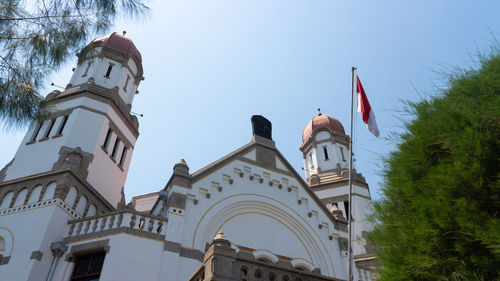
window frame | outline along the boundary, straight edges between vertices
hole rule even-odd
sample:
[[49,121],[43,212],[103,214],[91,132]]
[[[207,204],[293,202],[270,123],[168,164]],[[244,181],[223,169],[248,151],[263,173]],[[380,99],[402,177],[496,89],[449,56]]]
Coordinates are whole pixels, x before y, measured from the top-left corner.
[[[89,253],[76,256],[75,258],[73,270],[71,274],[70,281],[86,281],[99,280],[101,275],[102,270],[106,256],[106,251],[99,251],[97,252]],[[80,262],[83,263],[85,258],[89,258],[90,259],[87,265],[86,264],[87,268],[84,273],[76,275],[79,268]],[[100,268],[94,272],[91,272],[96,265]],[[101,259],[95,263],[96,259]],[[101,264],[95,264],[99,262]]]
[[109,127],[105,137],[104,144],[103,142],[102,148],[106,151],[107,151],[109,144],[110,143],[113,131],[110,127]]
[[328,161],[329,159],[328,155],[327,146],[323,146],[323,150],[325,159],[325,161]]
[[57,131],[57,134],[55,135],[62,135],[62,133],[64,129],[66,124],[69,117],[69,114],[65,114],[67,115],[64,115],[62,120]]
[[107,69],[105,74],[104,77],[106,78],[110,78],[110,75],[115,64],[110,62]]
[[121,141],[119,137],[117,136],[115,140],[115,144],[114,145],[110,156],[114,159],[116,159],[116,155],[118,151],[119,145]]
[[29,142],[34,142],[36,141],[42,127],[45,121],[41,122],[37,122],[38,124],[34,133],[31,138]]
[[49,122],[50,122],[47,128],[43,138],[41,139],[46,139],[50,137],[50,134],[55,124],[56,118],[51,118]]

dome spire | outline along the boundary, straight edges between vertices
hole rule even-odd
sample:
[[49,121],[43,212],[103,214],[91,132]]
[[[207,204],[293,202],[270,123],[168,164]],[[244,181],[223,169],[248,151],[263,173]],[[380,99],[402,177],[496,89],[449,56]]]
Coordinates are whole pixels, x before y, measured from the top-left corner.
[[318,112],[318,116],[321,116],[322,115],[321,110],[318,106],[317,110]]

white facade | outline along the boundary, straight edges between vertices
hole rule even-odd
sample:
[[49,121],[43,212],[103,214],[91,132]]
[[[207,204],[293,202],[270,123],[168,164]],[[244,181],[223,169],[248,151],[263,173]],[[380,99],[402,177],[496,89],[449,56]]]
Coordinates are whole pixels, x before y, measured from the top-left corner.
[[[89,280],[194,280],[205,267],[206,256],[215,236],[223,231],[239,258],[259,265],[265,270],[281,269],[277,276],[273,271],[268,274],[283,280],[293,275],[306,276],[312,280],[347,280],[347,223],[330,212],[330,207],[336,203],[345,214],[345,206],[337,203],[346,195],[346,187],[338,184],[334,186],[314,185],[302,179],[278,150],[272,140],[257,130],[249,143],[198,171],[190,173],[186,163],[181,161],[175,165],[172,176],[162,191],[134,197],[128,207],[123,204],[122,191],[137,136],[137,122],[128,112],[143,72],[138,52],[124,53],[123,44],[132,44],[129,39],[115,33],[90,43],[65,92],[54,92],[48,97],[61,112],[58,116],[41,124],[32,124],[11,163],[0,172],[0,280],[41,280],[68,281],[83,276]],[[346,152],[345,140],[333,138],[327,131],[313,131],[315,144],[303,150],[308,181],[316,174],[330,185],[342,177],[332,176],[331,171],[343,172],[347,167],[342,154]],[[355,183],[353,215],[361,226],[355,226],[355,235],[361,237],[370,224],[363,225],[363,218],[372,211],[367,184]],[[355,265],[354,280],[372,280],[376,278],[373,269]],[[363,242],[354,251],[355,255],[366,254]],[[258,277],[258,268],[249,280],[269,280]],[[83,270],[84,258],[92,265]],[[242,266],[244,276],[249,273]]]

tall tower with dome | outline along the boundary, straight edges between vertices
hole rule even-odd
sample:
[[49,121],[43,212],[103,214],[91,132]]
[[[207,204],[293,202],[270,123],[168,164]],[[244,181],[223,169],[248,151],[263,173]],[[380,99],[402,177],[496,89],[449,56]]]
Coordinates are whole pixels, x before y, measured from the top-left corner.
[[[186,160],[181,160],[173,166],[171,177],[160,191],[136,196],[127,204],[124,199],[123,188],[139,131],[138,120],[131,112],[132,103],[143,78],[142,57],[130,38],[116,32],[92,40],[78,55],[79,61],[65,90],[51,92],[46,98],[55,111],[51,118],[40,123],[33,121],[12,161],[0,171],[0,280],[68,281],[110,280],[207,281],[211,280],[326,281],[347,280],[346,170],[347,136],[340,121],[319,113],[304,128],[301,148],[304,159],[306,179],[299,175],[277,148],[272,136],[272,123],[261,115],[252,116],[252,135],[248,143],[192,173]],[[368,186],[360,174],[356,174],[354,218],[360,239],[369,226],[364,224],[365,215],[370,212],[370,196]],[[364,241],[353,249],[357,257],[354,274],[355,280],[376,280],[376,272]]]
[[0,180],[7,181],[66,169],[70,169],[83,180],[87,182],[114,207],[116,208],[122,199],[122,192],[135,143],[139,134],[138,129],[139,124],[136,116],[130,114],[131,106],[139,84],[143,78],[142,61],[141,55],[130,39],[115,32],[109,35],[96,38],[79,53],[79,62],[68,85],[64,91],[54,91],[46,97],[55,113],[50,119],[41,123],[33,121],[12,161],[0,174]]

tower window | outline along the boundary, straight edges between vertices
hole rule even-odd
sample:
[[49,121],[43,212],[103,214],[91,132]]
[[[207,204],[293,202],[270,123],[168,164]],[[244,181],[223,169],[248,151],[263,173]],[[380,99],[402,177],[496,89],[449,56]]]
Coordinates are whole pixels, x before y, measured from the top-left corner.
[[344,154],[344,152],[343,147],[340,147],[341,157],[342,155],[342,159],[345,163],[346,160]]
[[51,119],[48,127],[44,136],[44,138],[48,138],[53,127],[55,122],[55,118],[53,119]]
[[38,123],[37,127],[30,141],[32,142],[36,140],[39,133],[43,124],[43,121],[42,123]]
[[121,157],[119,162],[119,166],[122,167],[123,167],[125,160],[128,149],[127,147],[123,147],[125,148],[123,149]]
[[86,69],[85,70],[84,74],[82,74],[82,78],[83,77],[87,76],[89,70],[92,63],[93,62],[89,62],[87,65]]
[[73,272],[70,281],[82,281],[99,280],[100,275],[102,270],[103,263],[105,258],[105,252],[100,252],[79,256],[76,259]]
[[115,144],[114,144],[111,156],[114,160],[115,159],[119,145],[120,141],[121,140],[117,137],[115,141]]
[[113,131],[109,128],[106,135],[103,145],[103,147],[106,151],[107,150],[111,137]]
[[113,67],[114,65],[113,63],[109,63],[109,64],[108,68],[104,77],[107,78],[109,78]]
[[127,88],[129,81],[131,78],[128,74],[123,88],[123,89],[126,93],[127,92]]
[[57,133],[57,135],[61,135],[63,131],[69,116],[70,115],[64,115],[62,122]]
[[324,146],[323,149],[325,160],[329,160],[327,148],[328,147]]
[[346,216],[344,217],[349,218],[349,201],[344,201],[345,214]]

